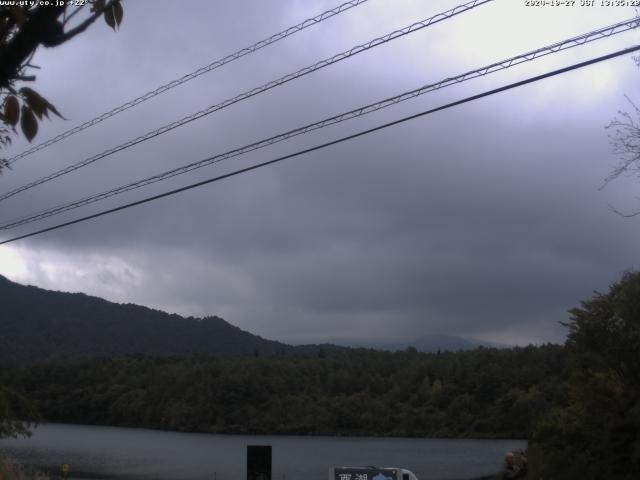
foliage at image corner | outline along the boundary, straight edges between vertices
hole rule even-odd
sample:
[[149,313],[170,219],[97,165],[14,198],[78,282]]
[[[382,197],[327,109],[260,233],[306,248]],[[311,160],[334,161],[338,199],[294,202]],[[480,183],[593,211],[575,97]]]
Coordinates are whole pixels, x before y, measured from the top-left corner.
[[0,480],[49,480],[50,476],[40,471],[20,464],[0,452]]
[[[0,385],[0,438],[8,438],[29,437],[31,434],[31,428],[35,427],[39,416],[32,402],[21,394],[10,388]],[[30,419],[25,422],[19,419]]]
[[569,401],[567,406],[554,408],[538,423],[531,440],[540,460],[536,466],[537,474],[545,479],[582,480],[630,480],[640,478],[640,271],[628,271],[604,293],[595,292],[590,299],[582,302],[580,307],[570,310],[570,321],[566,323],[569,333],[566,345],[570,360]]
[[[69,2],[59,5],[41,5],[34,1],[32,5],[21,4],[27,2],[17,2],[13,5],[0,5],[0,149],[10,145],[19,128],[27,140],[31,142],[38,132],[38,124],[51,113],[59,118],[65,119],[55,106],[33,88],[24,85],[35,81],[36,77],[32,72],[40,68],[31,62],[39,46],[52,48],[63,44],[85,31],[96,19],[103,17],[106,24],[114,30],[118,29],[123,19],[124,12],[121,0],[90,0],[84,4],[73,7]],[[9,165],[6,160],[0,158],[0,171]]]

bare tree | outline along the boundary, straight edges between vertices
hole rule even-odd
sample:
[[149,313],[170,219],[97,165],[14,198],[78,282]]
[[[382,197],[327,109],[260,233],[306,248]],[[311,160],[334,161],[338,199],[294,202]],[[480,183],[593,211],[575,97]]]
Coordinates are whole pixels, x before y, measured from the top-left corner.
[[[617,116],[605,127],[611,131],[609,137],[614,153],[621,158],[620,164],[616,165],[605,181],[604,186],[616,179],[622,176],[636,176],[640,177],[640,109],[627,95],[626,97],[631,107],[630,111],[619,111]],[[640,215],[640,208],[629,213],[623,213],[616,209],[612,208],[618,214],[625,217],[632,217]],[[640,67],[640,58],[636,58],[636,62]]]

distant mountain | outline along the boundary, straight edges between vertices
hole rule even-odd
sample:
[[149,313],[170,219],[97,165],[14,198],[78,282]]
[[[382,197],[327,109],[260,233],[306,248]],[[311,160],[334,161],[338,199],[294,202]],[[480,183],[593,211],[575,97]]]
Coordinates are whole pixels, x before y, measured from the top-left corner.
[[80,293],[68,293],[46,290],[32,286],[23,286],[0,276],[0,364],[19,363],[51,359],[69,359],[114,356],[136,353],[159,355],[175,355],[191,353],[234,354],[258,354],[265,355],[296,352],[311,353],[314,349],[313,345],[298,348],[275,341],[267,340],[242,330],[215,316],[201,319],[191,317],[187,318],[132,304],[118,304]]
[[215,316],[202,318],[185,317],[132,304],[119,304],[81,293],[66,293],[17,284],[0,275],[0,364],[19,364],[44,360],[64,360],[118,356],[129,354],[178,355],[193,353],[260,355],[272,355],[280,353],[311,355],[339,350],[349,347],[395,351],[413,347],[422,352],[469,350],[481,346],[500,346],[448,335],[430,335],[400,340],[327,339],[323,344],[294,346],[266,339],[242,330]]
[[456,336],[436,334],[429,334],[417,338],[395,339],[377,339],[373,340],[355,339],[328,339],[327,342],[341,346],[359,348],[369,348],[392,351],[405,350],[410,347],[414,347],[419,351],[427,353],[441,351],[450,351],[469,350],[474,349],[480,346],[489,347],[506,347],[506,346],[488,342],[483,342],[476,340]]

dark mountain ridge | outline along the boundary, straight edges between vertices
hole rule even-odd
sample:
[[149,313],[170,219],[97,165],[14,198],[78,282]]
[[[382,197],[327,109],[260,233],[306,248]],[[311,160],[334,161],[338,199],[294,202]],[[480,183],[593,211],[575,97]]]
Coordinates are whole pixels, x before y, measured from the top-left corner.
[[[242,330],[215,316],[202,318],[184,317],[133,304],[119,304],[81,293],[70,293],[47,290],[32,286],[23,286],[0,276],[0,363],[22,363],[44,360],[55,360],[115,356],[137,353],[156,355],[176,355],[192,353],[231,354],[262,354],[291,353],[296,351],[296,347],[265,339]],[[312,347],[302,347],[302,353]]]
[[424,352],[468,350],[478,347],[481,343],[453,336],[433,335],[402,341],[370,341],[359,339],[327,341],[319,345],[290,345],[251,334],[214,315],[202,318],[185,317],[133,304],[121,304],[81,293],[60,292],[15,283],[0,275],[0,364],[19,364],[49,360],[71,360],[139,354],[168,356],[196,353],[250,355],[274,355],[279,353],[309,355],[352,348],[369,348],[379,350],[405,350],[410,345]]

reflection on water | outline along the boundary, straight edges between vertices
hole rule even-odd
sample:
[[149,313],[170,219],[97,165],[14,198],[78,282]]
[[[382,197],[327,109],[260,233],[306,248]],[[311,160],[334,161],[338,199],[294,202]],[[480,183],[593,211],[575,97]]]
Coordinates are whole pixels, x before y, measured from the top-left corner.
[[38,466],[57,474],[62,463],[69,463],[71,468],[70,478],[84,479],[123,478],[161,480],[241,480],[246,478],[246,445],[273,445],[273,480],[327,480],[330,466],[354,466],[369,465],[403,467],[415,472],[419,480],[461,480],[495,473],[500,467],[505,451],[526,447],[525,441],[413,439],[226,435],[192,434],[123,428],[46,424],[38,427],[31,438],[14,440],[10,439],[0,440],[0,449],[23,463]]

